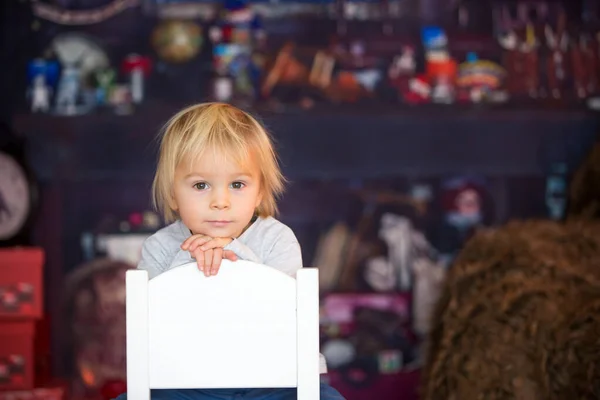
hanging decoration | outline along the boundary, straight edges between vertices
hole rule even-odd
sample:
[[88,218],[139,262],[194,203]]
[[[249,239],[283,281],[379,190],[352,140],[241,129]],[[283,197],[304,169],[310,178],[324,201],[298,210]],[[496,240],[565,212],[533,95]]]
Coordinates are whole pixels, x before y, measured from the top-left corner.
[[58,7],[43,3],[38,0],[31,0],[33,13],[37,18],[47,20],[62,25],[90,25],[102,22],[122,12],[127,9],[139,6],[142,0],[115,0],[108,5],[90,10],[80,10],[74,11],[62,9]]

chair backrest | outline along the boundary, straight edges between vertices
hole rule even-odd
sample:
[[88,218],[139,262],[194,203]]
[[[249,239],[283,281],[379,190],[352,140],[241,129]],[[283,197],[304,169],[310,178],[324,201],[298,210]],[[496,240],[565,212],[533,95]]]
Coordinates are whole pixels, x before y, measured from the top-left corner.
[[228,262],[224,260],[217,276],[206,278],[194,262],[171,270],[149,281],[146,271],[134,270],[127,272],[127,352],[128,394],[133,400],[146,398],[149,388],[209,388],[298,387],[298,394],[318,391],[319,382],[318,325],[318,270],[309,268],[300,269],[295,279],[270,267],[245,261]]

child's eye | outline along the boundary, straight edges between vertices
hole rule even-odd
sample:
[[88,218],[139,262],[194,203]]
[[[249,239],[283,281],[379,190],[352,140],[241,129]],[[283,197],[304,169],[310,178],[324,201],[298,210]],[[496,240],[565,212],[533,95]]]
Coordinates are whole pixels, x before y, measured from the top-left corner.
[[206,190],[207,188],[207,184],[204,182],[198,182],[193,185],[194,188],[198,190]]
[[232,182],[231,187],[234,189],[241,189],[246,185],[242,182],[236,181],[238,182]]

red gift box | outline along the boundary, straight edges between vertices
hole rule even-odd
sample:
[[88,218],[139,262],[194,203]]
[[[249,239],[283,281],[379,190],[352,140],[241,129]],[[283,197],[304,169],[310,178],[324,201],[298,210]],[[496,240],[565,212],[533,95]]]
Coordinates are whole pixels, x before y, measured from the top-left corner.
[[39,248],[16,248],[0,249],[0,390],[15,390],[32,389],[34,385],[34,356],[35,320],[43,317],[43,274],[44,252]]
[[9,248],[0,250],[0,320],[7,319],[37,319],[43,316],[43,274],[44,252],[39,248]]
[[7,322],[0,322],[0,390],[12,389],[28,389],[33,387],[34,371],[34,338],[35,326],[33,321],[23,321]]
[[28,390],[15,391],[5,392],[0,392],[0,400],[66,400],[66,392],[64,388],[60,387],[54,388],[39,388]]

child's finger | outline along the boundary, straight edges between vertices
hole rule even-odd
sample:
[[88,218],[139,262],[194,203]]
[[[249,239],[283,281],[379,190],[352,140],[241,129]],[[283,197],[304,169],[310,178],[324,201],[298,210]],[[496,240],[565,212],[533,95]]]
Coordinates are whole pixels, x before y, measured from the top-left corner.
[[198,237],[196,236],[198,235],[193,235],[184,240],[185,241],[181,244],[181,248],[184,250],[186,250],[189,248],[189,244]]
[[210,250],[204,251],[204,270],[205,276],[210,276],[211,274],[211,269],[214,251],[212,249]]
[[188,251],[193,251],[197,248],[210,241],[211,239],[210,237],[204,236],[203,237],[199,237],[195,239],[188,244]]
[[201,248],[206,251],[207,250],[213,248],[211,249],[218,248],[222,248],[226,246],[230,243],[231,243],[232,239],[226,238],[212,238],[201,245]]
[[232,261],[237,261],[238,257],[237,256],[233,251],[229,250],[224,250],[222,256],[223,259],[226,259]]
[[204,268],[205,256],[204,251],[198,249],[192,253],[197,262],[199,270],[204,272]]
[[217,275],[218,272],[221,264],[222,258],[223,249],[221,248],[215,248],[213,251],[213,257],[211,269],[211,275],[213,276]]
[[196,234],[191,236],[184,241],[181,246],[182,250],[189,250],[192,243],[198,239],[205,239],[210,240],[211,238],[205,235],[202,235]]

